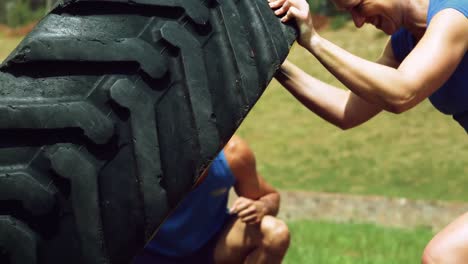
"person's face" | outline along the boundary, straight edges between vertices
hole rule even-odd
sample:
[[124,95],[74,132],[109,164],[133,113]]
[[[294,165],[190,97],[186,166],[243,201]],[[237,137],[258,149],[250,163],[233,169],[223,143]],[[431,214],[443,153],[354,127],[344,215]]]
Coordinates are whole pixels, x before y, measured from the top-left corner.
[[338,8],[346,11],[350,13],[357,28],[361,28],[366,22],[372,24],[377,28],[381,30],[390,35],[397,31],[400,23],[397,19],[397,15],[395,15],[395,9],[391,7],[393,1],[389,0],[332,0]]

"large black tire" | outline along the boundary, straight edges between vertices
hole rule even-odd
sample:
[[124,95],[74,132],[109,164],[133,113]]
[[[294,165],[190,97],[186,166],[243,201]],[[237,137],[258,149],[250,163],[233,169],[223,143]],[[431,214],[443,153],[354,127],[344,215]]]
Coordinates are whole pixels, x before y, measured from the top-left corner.
[[43,264],[128,263],[146,243],[169,212],[191,188],[201,172],[217,154],[258,99],[289,51],[296,34],[293,28],[282,25],[269,8],[265,0],[70,0],[59,3],[22,42],[1,66],[0,75],[0,263]]

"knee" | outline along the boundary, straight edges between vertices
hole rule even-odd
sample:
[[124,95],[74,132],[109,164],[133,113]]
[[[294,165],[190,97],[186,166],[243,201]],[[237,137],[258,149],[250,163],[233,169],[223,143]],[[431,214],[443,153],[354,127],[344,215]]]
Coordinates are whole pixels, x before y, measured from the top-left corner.
[[426,247],[423,252],[421,264],[432,264],[443,263],[444,256],[444,252],[442,252],[439,248],[439,242],[435,242],[431,241]]
[[467,263],[468,255],[468,213],[465,213],[450,224],[435,236],[426,247],[423,253],[422,260],[423,264]]
[[423,251],[421,263],[424,264],[433,264],[456,263],[465,263],[466,260],[464,255],[459,249],[461,246],[446,238],[443,239],[436,237],[432,239]]
[[274,217],[270,216],[265,216],[262,220],[261,225],[261,229],[263,237],[262,243],[265,248],[278,253],[284,253],[288,249],[290,242],[290,235],[289,230],[286,224],[282,221]]
[[435,255],[432,249],[432,248],[429,247],[429,245],[424,249],[421,262],[423,264],[431,264],[435,263],[434,260],[434,255]]

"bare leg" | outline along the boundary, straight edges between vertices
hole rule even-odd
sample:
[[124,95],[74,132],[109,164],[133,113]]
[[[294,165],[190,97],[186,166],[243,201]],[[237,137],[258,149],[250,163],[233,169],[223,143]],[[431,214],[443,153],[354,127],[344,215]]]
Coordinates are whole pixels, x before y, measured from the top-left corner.
[[459,217],[446,227],[433,238],[426,247],[423,255],[422,262],[424,264],[464,264],[468,263],[468,212]]
[[214,254],[215,263],[237,263],[253,263],[258,264],[267,263],[269,264],[280,263],[284,257],[290,241],[289,232],[286,225],[282,221],[270,216],[265,216],[259,225],[246,225],[236,218],[227,224],[217,243]]

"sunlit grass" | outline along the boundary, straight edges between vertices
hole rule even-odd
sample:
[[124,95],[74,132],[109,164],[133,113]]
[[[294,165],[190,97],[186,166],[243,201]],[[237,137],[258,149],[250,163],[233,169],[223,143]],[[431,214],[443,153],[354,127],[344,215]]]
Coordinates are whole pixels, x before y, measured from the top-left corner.
[[0,37],[0,62],[4,60],[19,43],[20,42],[22,38],[17,37],[13,38],[5,38],[1,36]]
[[[374,194],[427,199],[468,200],[465,189],[468,184],[468,167],[465,162],[468,158],[468,143],[464,130],[450,117],[437,112],[427,100],[409,112],[399,115],[383,113],[364,125],[347,131],[342,131],[320,119],[301,105],[274,80],[241,126],[239,134],[248,140],[257,155],[258,166],[262,174],[278,188],[363,194]],[[366,58],[374,60],[379,56],[387,40],[386,36],[369,27],[359,30],[350,26],[337,31],[322,32],[323,36],[349,51]],[[317,60],[300,47],[294,46],[288,58],[314,76],[336,85],[341,86],[320,64]]]
[[364,224],[338,224],[323,222],[300,221],[289,223],[292,241],[284,262],[286,264],[306,263],[349,264],[390,264],[413,263],[420,263],[422,253],[425,246],[432,236],[431,230],[425,229],[405,230],[401,229],[378,227],[374,225]]

